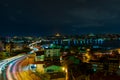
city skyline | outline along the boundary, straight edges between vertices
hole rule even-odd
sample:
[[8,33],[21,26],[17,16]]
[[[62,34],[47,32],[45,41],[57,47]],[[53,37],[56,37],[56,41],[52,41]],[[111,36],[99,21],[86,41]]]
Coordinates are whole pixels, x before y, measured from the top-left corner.
[[0,3],[0,12],[1,10],[0,17],[0,27],[1,27],[0,31],[0,35],[41,35],[49,35],[57,33],[64,34],[75,34],[94,33],[119,33],[120,19],[120,8],[119,10],[120,5],[120,1],[118,0],[102,0],[98,1],[94,0],[62,0],[58,1],[54,0],[51,1],[47,0],[43,1],[45,0],[36,1],[38,0],[22,0],[14,1],[16,0],[7,1],[1,0]]

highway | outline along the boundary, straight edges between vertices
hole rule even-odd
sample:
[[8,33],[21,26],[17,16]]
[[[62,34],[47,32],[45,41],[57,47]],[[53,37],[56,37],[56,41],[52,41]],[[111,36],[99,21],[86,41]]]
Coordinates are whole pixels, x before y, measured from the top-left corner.
[[[17,64],[25,58],[25,56],[18,58],[12,61],[8,66],[6,70],[7,80],[18,80],[17,73],[17,68],[20,72],[21,67],[20,69],[19,66]],[[19,76],[20,76],[20,75],[19,74]]]
[[[30,55],[20,55],[7,59],[0,61],[0,80],[41,80],[39,76],[36,76],[34,72],[32,72],[29,68],[29,64],[32,64],[34,60],[34,58],[29,58]],[[24,68],[27,67],[26,69]]]
[[[39,80],[41,79],[29,70],[29,69],[25,71],[24,72],[23,67],[27,66],[31,63],[28,63],[28,59],[29,61],[28,57],[29,55],[37,51],[38,51],[38,49],[34,47],[30,48],[33,50],[28,55],[24,54],[16,56],[6,59],[5,59],[1,61],[0,62],[0,80]],[[42,41],[40,41],[30,44],[29,48],[32,44],[33,45],[37,43],[39,43]]]
[[10,66],[17,60],[25,56],[23,55],[19,55],[14,57],[13,57],[0,61],[0,80],[8,80],[7,78],[10,78],[9,80],[11,80],[11,76],[9,76],[11,75],[7,73],[8,68],[9,70],[9,66]]

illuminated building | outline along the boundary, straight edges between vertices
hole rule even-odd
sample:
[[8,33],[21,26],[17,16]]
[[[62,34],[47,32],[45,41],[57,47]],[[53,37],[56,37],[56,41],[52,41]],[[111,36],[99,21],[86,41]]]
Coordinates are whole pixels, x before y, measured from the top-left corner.
[[58,32],[55,36],[57,37],[61,36]]

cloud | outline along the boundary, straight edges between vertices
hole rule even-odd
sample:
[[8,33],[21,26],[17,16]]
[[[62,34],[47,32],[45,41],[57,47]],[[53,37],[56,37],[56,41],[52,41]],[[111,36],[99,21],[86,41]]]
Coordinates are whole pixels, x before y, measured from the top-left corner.
[[101,20],[110,20],[114,19],[118,17],[118,14],[116,13],[112,13],[108,11],[103,10],[91,9],[81,9],[83,10],[79,9],[74,9],[75,10],[71,10],[69,13],[68,11],[69,15],[70,15],[79,19],[84,20],[98,20],[96,21]]
[[89,24],[84,24],[72,25],[73,28],[79,28],[77,29],[82,28],[95,27],[101,27],[106,26],[104,24],[96,23],[87,23]]
[[74,23],[77,22],[77,24],[73,24],[73,26],[80,27],[87,27],[94,26],[98,27],[112,24],[114,25],[115,24],[120,24],[119,21],[120,23],[120,7],[119,9],[120,5],[120,1],[118,0],[107,0],[103,1],[103,0],[98,1],[92,0],[91,2],[87,0],[86,0],[84,4],[79,6],[80,7],[74,8],[72,9],[67,12],[69,16],[75,18],[70,20]]

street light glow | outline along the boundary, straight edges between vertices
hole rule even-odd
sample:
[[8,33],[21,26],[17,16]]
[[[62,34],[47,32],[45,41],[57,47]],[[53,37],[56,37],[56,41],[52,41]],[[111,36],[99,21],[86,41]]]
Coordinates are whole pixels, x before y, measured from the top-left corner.
[[65,67],[62,67],[62,70],[65,71]]

